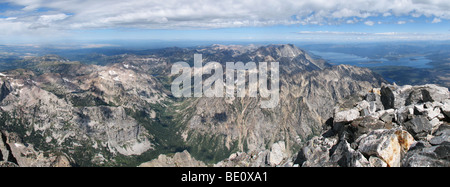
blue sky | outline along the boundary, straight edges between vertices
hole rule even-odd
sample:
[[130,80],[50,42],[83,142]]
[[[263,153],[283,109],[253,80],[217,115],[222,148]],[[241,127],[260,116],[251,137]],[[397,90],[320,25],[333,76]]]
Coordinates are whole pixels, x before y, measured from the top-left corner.
[[94,1],[80,0],[0,0],[0,44],[59,44],[82,43],[97,44],[101,41],[124,40],[157,40],[180,41],[186,40],[199,41],[250,41],[339,42],[350,42],[434,40],[450,40],[450,1],[442,0],[363,0],[346,1],[342,0],[251,0],[245,1],[225,0],[221,1],[209,0],[170,0],[160,1],[138,0],[127,1],[117,0],[98,0]]

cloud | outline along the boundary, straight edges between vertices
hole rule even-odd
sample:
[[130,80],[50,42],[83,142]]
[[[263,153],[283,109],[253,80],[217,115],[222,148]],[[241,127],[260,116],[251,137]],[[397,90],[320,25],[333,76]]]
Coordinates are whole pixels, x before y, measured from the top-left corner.
[[111,47],[118,47],[118,45],[108,44],[84,44],[86,45],[82,45],[81,48],[86,49],[96,48]]
[[364,22],[365,25],[372,26],[375,24],[373,21],[368,21]]
[[417,33],[395,32],[379,32],[375,33],[367,32],[347,32],[325,31],[301,31],[297,33],[301,36],[299,39],[305,39],[317,41],[328,41],[326,42],[333,41],[392,41],[396,40],[397,41],[420,40],[424,41],[439,40],[450,40],[450,34],[436,33]]
[[[41,22],[42,26],[51,27],[58,29],[120,28],[170,29],[226,28],[232,27],[300,24],[315,24],[356,23],[351,18],[365,19],[378,16],[433,16],[437,19],[450,19],[450,1],[442,0],[425,1],[417,0],[357,0],[353,1],[341,0],[330,1],[326,0],[250,0],[246,1],[228,0],[193,0],[189,1],[169,0],[160,1],[138,0],[98,0],[94,1],[82,0],[6,0],[13,4],[24,7],[13,17],[26,17],[33,16],[30,22]],[[42,8],[52,10],[53,15],[37,15]],[[59,21],[59,26],[49,23]],[[365,21],[369,25],[373,25],[371,21]]]
[[299,31],[298,34],[307,35],[340,35],[359,36],[389,36],[400,35],[404,35],[408,33],[389,32],[374,33],[366,32],[347,32],[329,31]]
[[48,24],[52,22],[67,19],[65,18],[69,17],[68,15],[61,13],[60,14],[50,15],[41,15],[38,20],[39,22],[43,23]]
[[406,21],[398,21],[397,24],[402,25],[402,24],[406,24]]
[[441,21],[442,20],[438,18],[434,18],[431,23],[440,23]]
[[45,27],[49,27],[53,24],[57,22],[65,19],[69,17],[68,15],[61,13],[60,14],[50,15],[43,15],[39,16],[39,18],[32,24],[31,24],[29,28],[34,29],[42,28]]
[[374,35],[381,35],[386,36],[399,35],[399,33],[393,32],[385,32],[381,33],[374,33]]
[[[2,12],[0,12],[0,42],[19,40],[39,40],[43,41],[60,39],[69,42],[73,38],[83,40],[92,40],[115,38],[130,38],[134,30],[141,30],[159,33],[166,30],[176,31],[197,30],[201,29],[217,31],[216,28],[262,27],[278,25],[330,25],[361,24],[372,26],[380,24],[401,23],[398,17],[416,19],[423,19],[422,16],[428,17],[433,24],[450,18],[450,1],[444,0],[425,1],[421,0],[314,0],[248,0],[244,1],[234,0],[138,0],[45,0],[2,0]],[[306,36],[317,35],[325,36],[332,35],[344,36],[350,38],[356,35],[361,38],[367,37],[401,37],[397,35],[381,35],[358,33],[343,33],[322,31],[322,33],[302,33]],[[412,35],[408,38],[419,38],[419,35]],[[151,35],[141,33],[139,37]],[[195,38],[194,33],[188,36]],[[152,35],[148,38],[160,37]],[[166,38],[172,36],[167,33]],[[185,36],[176,36],[180,38]]]
[[302,34],[317,35],[368,35],[372,33],[360,32],[346,32],[330,31],[299,31],[298,34]]

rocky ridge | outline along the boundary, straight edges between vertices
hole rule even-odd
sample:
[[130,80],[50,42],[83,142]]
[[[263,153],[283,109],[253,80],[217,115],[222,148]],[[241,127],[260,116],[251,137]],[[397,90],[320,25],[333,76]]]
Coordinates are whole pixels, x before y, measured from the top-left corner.
[[413,166],[417,167],[432,166],[450,167],[450,117],[449,113],[450,101],[450,94],[447,88],[434,85],[410,86],[384,85],[379,89],[374,89],[366,95],[361,95],[359,99],[350,100],[335,108],[333,123],[329,127],[328,131],[309,140],[299,153],[295,162],[301,166],[310,167],[332,166],[353,167],[386,167]]
[[[273,144],[280,141],[285,141],[286,154],[292,156],[303,142],[312,136],[320,133],[323,124],[332,117],[334,105],[346,97],[381,86],[383,79],[367,69],[354,67],[345,65],[333,66],[313,60],[308,54],[292,45],[271,45],[246,52],[235,56],[236,59],[246,59],[257,62],[266,61],[276,61],[280,63],[280,103],[274,109],[261,109],[258,104],[261,98],[237,98],[233,99],[221,98],[202,98],[186,100],[186,108],[180,111],[184,116],[182,123],[187,124],[181,131],[182,139],[192,146],[190,152],[196,155],[200,153],[205,156],[201,160],[207,160],[205,152],[211,155],[215,162],[225,159],[234,152],[248,153],[252,155],[270,150]],[[205,148],[196,146],[208,144]],[[206,59],[212,59],[208,55],[204,55]]]
[[188,151],[184,150],[186,151],[175,153],[172,157],[162,154],[158,156],[158,158],[151,161],[140,164],[139,167],[206,167],[206,164],[200,161],[198,161],[190,155]]
[[1,136],[0,143],[0,167],[16,167],[20,166],[33,167],[70,167],[72,162],[68,158],[65,154],[47,154],[42,151],[36,150],[33,145],[28,144],[24,143],[21,139],[16,133],[0,132]]
[[280,141],[272,145],[269,150],[248,152],[235,152],[230,157],[211,166],[218,167],[296,167],[300,166],[305,167],[442,167],[450,167],[450,93],[447,88],[432,85],[410,86],[399,86],[395,85],[384,85],[380,88],[375,88],[366,93],[361,93],[339,103],[334,109],[333,120],[328,125],[321,136],[315,136],[306,143],[297,154],[292,155],[286,154],[285,141]]

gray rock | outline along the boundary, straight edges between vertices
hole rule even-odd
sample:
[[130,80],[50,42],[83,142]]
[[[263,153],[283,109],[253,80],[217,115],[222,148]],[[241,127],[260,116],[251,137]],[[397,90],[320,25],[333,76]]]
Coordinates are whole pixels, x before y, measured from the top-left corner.
[[434,107],[436,108],[432,108],[428,109],[426,113],[427,113],[427,116],[429,120],[433,120],[432,119],[437,117],[440,113],[441,111],[439,107]]
[[385,122],[387,123],[391,123],[395,117],[395,113],[393,112],[396,112],[392,109],[388,109],[390,110],[386,110],[385,113],[380,116],[380,119]]
[[284,141],[280,141],[278,142],[273,144],[269,155],[269,163],[271,166],[275,166],[279,165],[289,156],[286,150],[285,142]]
[[391,88],[387,86],[383,86],[380,91],[381,93],[381,101],[385,109],[390,109],[395,107],[394,103],[396,98],[395,97],[394,92]]
[[334,121],[335,123],[344,122],[350,122],[360,117],[360,112],[356,109],[349,109],[351,110],[342,111],[335,113],[334,117]]
[[3,167],[20,167],[18,165],[12,162],[6,161],[0,161],[0,168]]
[[317,137],[317,136],[308,141],[306,146],[302,148],[298,154],[297,161],[296,159],[295,163],[300,165],[303,167],[316,167],[337,166],[337,164],[334,164],[328,160],[330,160],[330,151],[333,146],[337,143],[337,139],[333,138],[329,138]]
[[330,160],[333,163],[337,163],[339,166],[344,167],[366,167],[370,166],[369,161],[358,151],[356,151],[350,147],[349,143],[347,141],[343,140],[338,144],[331,157]]
[[418,145],[413,149],[407,153],[402,161],[402,166],[407,167],[450,167],[450,142],[445,142],[439,145],[428,147],[422,145]]
[[186,151],[176,153],[171,157],[163,154],[159,155],[158,158],[151,161],[140,164],[139,167],[204,167],[207,165],[202,162],[197,160],[191,156],[189,152],[185,150]]
[[373,156],[372,155],[369,159],[370,166],[373,167],[387,167],[386,161],[385,163],[382,159],[381,159],[377,157]]
[[[261,151],[253,151],[248,153],[242,152],[237,152],[232,154],[226,159],[214,164],[214,167],[267,167],[271,166],[269,162],[270,158],[270,151],[268,150],[263,150]],[[276,167],[282,166],[283,167],[293,165],[292,159],[288,158],[290,159],[286,159],[286,162],[281,162],[281,164],[280,165],[276,165]],[[293,158],[297,158],[296,154]]]
[[446,116],[448,117],[446,118],[450,118],[450,101],[445,101],[447,102],[443,103],[443,106],[441,106],[442,113]]
[[447,88],[438,86],[431,84],[416,86],[411,86],[407,85],[403,86],[391,85],[383,85],[381,89],[381,100],[383,105],[385,109],[395,108],[399,108],[403,106],[406,106],[415,104],[419,104],[429,102],[442,102],[448,99],[450,95]]
[[392,124],[383,122],[378,119],[371,116],[365,116],[367,117],[357,119],[352,122],[351,121],[351,126],[353,129],[354,139],[356,139],[363,135],[368,133],[374,130],[379,129],[389,129],[393,127]]
[[376,93],[370,92],[372,93],[368,93],[365,97],[365,100],[369,102],[376,101],[378,96],[377,97]]
[[435,136],[429,140],[430,144],[434,145],[438,145],[443,143],[446,142],[450,142],[450,125],[444,124],[442,124],[436,131],[433,135]]
[[[449,99],[450,97],[450,93],[447,87],[442,87],[432,84],[427,84],[422,86],[425,90],[427,90],[430,95],[430,100],[438,102],[443,102]],[[419,85],[418,87],[420,87]]]
[[10,152],[7,146],[9,146],[6,143],[6,136],[2,133],[4,132],[0,132],[0,161],[8,161],[8,160],[10,153]]
[[410,105],[408,106],[399,108],[396,112],[396,115],[395,115],[397,123],[402,124],[407,121],[412,119],[414,114],[414,106]]
[[405,106],[418,103],[433,102],[433,100],[431,96],[429,91],[426,89],[413,89],[409,94],[409,95],[405,101]]
[[410,133],[417,139],[423,137],[427,136],[426,135],[431,133],[432,127],[431,123],[430,123],[426,117],[420,116],[416,116],[411,120],[405,123],[404,124],[404,125],[408,131]]
[[371,113],[370,112],[369,109],[365,108],[360,111],[360,116],[364,116],[362,117],[367,116]]
[[371,156],[376,156],[384,161],[390,167],[399,167],[401,160],[401,155],[408,150],[414,141],[411,135],[410,135],[405,131],[392,129],[392,130],[383,129],[379,129],[371,132],[365,136],[361,136],[356,142],[359,142],[358,151],[366,155]]
[[13,90],[13,89],[9,82],[7,81],[3,81],[3,83],[0,89],[0,102],[7,97],[9,93],[10,94]]
[[376,102],[370,102],[369,105],[369,112],[370,114],[375,113],[377,109],[377,105]]

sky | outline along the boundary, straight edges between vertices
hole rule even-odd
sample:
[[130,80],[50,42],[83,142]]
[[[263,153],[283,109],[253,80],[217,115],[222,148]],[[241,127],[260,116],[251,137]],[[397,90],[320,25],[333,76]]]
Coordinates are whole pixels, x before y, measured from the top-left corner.
[[251,41],[342,42],[398,41],[409,41],[450,40],[450,0],[444,0],[259,0],[187,0],[126,0],[0,0],[0,45],[27,44],[56,44],[85,43],[87,47],[108,46],[108,41],[119,40],[125,41],[148,40],[177,41]]

